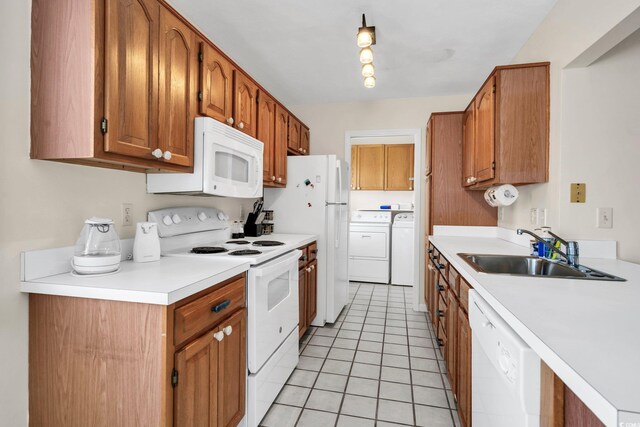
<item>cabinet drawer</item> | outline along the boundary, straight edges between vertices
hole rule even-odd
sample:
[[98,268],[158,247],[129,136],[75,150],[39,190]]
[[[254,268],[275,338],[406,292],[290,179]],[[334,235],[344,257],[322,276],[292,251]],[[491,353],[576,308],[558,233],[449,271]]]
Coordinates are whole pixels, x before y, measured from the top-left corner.
[[468,314],[468,297],[469,289],[473,289],[472,288],[464,278],[460,277],[459,280],[459,295],[460,305]]
[[245,306],[245,280],[244,277],[215,290],[175,310],[174,341],[176,346],[180,345],[193,336],[212,327],[234,312],[237,309]]
[[448,260],[443,256],[440,254],[439,260],[440,266],[440,271],[446,280],[448,280],[449,264]]
[[456,296],[457,297],[459,297],[459,274],[453,267],[449,267],[448,278],[448,283],[451,289]]
[[309,262],[314,261],[317,257],[317,244],[318,243],[314,242],[307,247],[307,253],[309,261]]
[[309,259],[308,252],[308,247],[301,247],[303,248],[298,248],[302,253],[299,259],[298,266],[299,269],[305,267],[307,264]]

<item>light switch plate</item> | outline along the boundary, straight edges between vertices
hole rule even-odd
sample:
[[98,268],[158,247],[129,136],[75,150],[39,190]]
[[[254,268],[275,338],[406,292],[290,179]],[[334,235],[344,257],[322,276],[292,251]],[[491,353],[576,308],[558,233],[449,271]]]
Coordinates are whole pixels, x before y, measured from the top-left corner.
[[612,228],[613,212],[612,208],[597,208],[597,224],[596,224],[598,228]]
[[586,183],[571,183],[570,200],[571,203],[586,203]]

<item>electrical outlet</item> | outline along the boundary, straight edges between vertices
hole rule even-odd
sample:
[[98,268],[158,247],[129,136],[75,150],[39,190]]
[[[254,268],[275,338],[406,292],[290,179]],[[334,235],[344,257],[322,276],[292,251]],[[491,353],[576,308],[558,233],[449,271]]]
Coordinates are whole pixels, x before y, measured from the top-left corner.
[[596,224],[598,228],[612,228],[613,212],[612,208],[597,208],[597,224]]
[[131,226],[133,223],[133,204],[129,203],[123,203],[122,206],[122,226]]
[[530,211],[530,224],[533,225],[537,225],[538,219],[538,208],[531,208]]
[[544,226],[548,225],[547,224],[547,209],[545,208],[538,208],[538,221],[537,225]]

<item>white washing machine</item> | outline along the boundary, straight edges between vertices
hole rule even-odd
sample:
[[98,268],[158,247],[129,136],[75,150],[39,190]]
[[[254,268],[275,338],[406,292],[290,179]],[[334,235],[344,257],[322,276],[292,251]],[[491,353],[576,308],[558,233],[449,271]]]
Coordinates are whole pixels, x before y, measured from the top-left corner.
[[377,211],[354,211],[351,215],[351,220],[349,228],[349,280],[388,284],[390,280],[391,238],[391,229],[392,213]]
[[392,245],[391,268],[391,284],[413,286],[414,284],[414,273],[415,261],[414,246],[415,240],[414,213],[398,213],[394,219],[392,229]]

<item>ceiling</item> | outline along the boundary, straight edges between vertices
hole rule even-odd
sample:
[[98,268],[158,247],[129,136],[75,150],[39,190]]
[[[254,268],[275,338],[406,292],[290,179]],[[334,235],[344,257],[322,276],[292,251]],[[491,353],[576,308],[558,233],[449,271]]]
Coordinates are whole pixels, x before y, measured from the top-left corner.
[[[555,0],[338,0],[246,0],[242,1],[196,0],[169,0],[170,3],[275,96],[288,105],[366,101],[382,99],[459,94],[475,91],[495,65],[508,64],[551,9]],[[362,13],[366,13],[367,24],[376,26],[377,45],[373,46],[377,84],[375,89],[364,89],[355,37]]]

